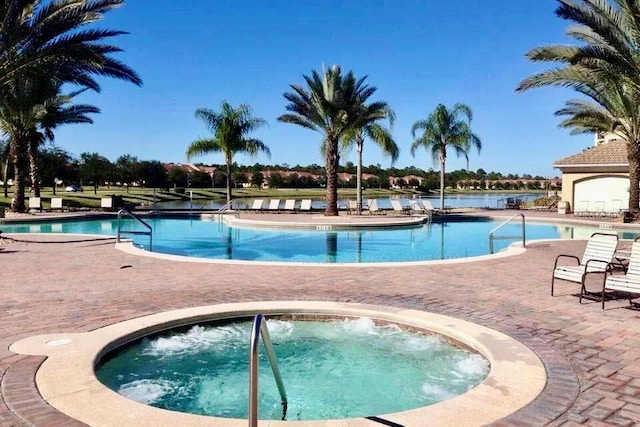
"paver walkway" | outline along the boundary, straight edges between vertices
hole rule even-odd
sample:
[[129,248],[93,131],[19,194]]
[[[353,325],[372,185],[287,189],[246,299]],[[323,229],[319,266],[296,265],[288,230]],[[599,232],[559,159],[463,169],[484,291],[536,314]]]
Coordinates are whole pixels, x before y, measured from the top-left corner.
[[112,241],[51,242],[65,237],[33,237],[49,243],[16,243],[0,246],[0,371],[2,377],[0,407],[0,426],[67,426],[80,425],[47,405],[38,395],[33,376],[42,358],[12,354],[7,348],[12,342],[31,335],[59,332],[83,332],[127,319],[162,311],[209,304],[264,300],[323,300],[356,302],[412,308],[454,316],[490,327],[515,337],[529,346],[541,357],[549,374],[549,383],[536,402],[496,425],[515,426],[575,426],[640,426],[640,311],[628,309],[626,300],[611,301],[604,312],[596,301],[578,305],[576,284],[558,282],[556,297],[549,297],[549,281],[554,258],[559,253],[582,254],[585,241],[562,241],[532,244],[524,255],[472,263],[376,268],[320,268],[281,266],[248,266],[170,262],[159,259],[132,256],[114,249]]

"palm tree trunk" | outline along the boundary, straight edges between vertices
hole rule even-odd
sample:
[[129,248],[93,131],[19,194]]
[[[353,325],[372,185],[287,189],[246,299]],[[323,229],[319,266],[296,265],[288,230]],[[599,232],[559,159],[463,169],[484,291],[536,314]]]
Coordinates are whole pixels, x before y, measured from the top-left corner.
[[445,183],[445,162],[446,158],[441,153],[440,158],[440,209],[444,209],[445,207],[444,203]]
[[362,158],[363,140],[357,140],[356,143],[358,155],[357,168],[357,214],[361,216],[362,208]]
[[9,156],[7,156],[4,161],[3,182],[4,197],[8,199],[8,183],[7,183],[9,164]]
[[226,164],[227,174],[226,178],[227,192],[227,203],[231,202],[232,197],[231,180],[231,171],[232,159],[228,156],[227,155]]
[[35,142],[30,140],[28,143],[28,154],[30,170],[29,169],[31,184],[31,190],[34,197],[40,197],[40,189],[38,179],[37,153],[37,145]]
[[325,164],[327,180],[326,186],[327,194],[326,192],[327,206],[325,212],[325,216],[338,216],[337,201],[337,172],[339,164],[339,160],[338,145],[337,141],[328,140],[326,141],[325,160]]
[[629,204],[628,208],[630,212],[637,212],[640,204],[640,143],[630,143],[627,145],[628,149],[629,171],[630,178],[629,199]]
[[14,169],[14,199],[11,208],[12,212],[26,212],[24,182],[22,179],[21,145],[18,140],[18,138],[12,138],[11,140],[10,157],[12,158]]

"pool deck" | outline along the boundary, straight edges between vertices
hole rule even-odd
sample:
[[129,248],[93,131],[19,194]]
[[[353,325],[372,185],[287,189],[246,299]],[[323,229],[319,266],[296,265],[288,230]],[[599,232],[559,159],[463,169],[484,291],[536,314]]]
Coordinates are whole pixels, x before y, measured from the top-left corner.
[[[514,256],[457,264],[427,263],[413,266],[318,268],[299,266],[178,263],[150,257],[141,257],[115,250],[113,240],[71,239],[67,236],[29,235],[20,242],[0,245],[0,426],[77,426],[84,425],[53,409],[41,398],[35,385],[35,374],[44,357],[16,355],[7,348],[14,342],[29,336],[65,332],[84,332],[125,320],[163,311],[221,303],[285,300],[314,300],[363,303],[417,309],[464,319],[508,334],[531,348],[542,359],[548,374],[548,382],[543,392],[532,404],[494,425],[501,426],[640,426],[640,308],[629,309],[625,299],[608,302],[604,312],[596,300],[578,304],[579,285],[557,281],[555,298],[549,295],[551,270],[557,253],[582,255],[586,241],[548,241],[529,244],[525,252]],[[240,214],[287,222],[308,220],[304,214]],[[527,218],[558,220],[560,216],[552,213],[526,212]],[[517,211],[492,211],[475,214],[509,218]],[[575,220],[571,222],[597,224],[613,222],[609,220]],[[598,277],[588,282],[588,289],[597,290],[601,285]],[[615,225],[639,229],[638,224]],[[383,425],[371,420],[371,427]]]

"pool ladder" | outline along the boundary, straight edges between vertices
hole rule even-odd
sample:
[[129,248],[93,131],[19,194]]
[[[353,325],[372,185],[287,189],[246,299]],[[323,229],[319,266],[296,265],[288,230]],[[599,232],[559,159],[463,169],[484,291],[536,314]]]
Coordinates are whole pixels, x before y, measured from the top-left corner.
[[[490,254],[494,254],[494,240],[499,239],[521,239],[523,248],[526,247],[525,219],[524,214],[519,213],[514,215],[490,231],[489,236],[489,246]],[[521,235],[509,235],[495,236],[495,233],[504,226],[512,221],[518,217],[521,217],[522,230]]]
[[283,421],[286,417],[288,403],[286,393],[277,362],[264,316],[263,314],[257,314],[254,318],[250,341],[250,364],[249,387],[249,427],[258,427],[258,370],[259,366],[258,349],[260,337],[261,335],[280,395],[283,408]]
[[[128,210],[124,209],[119,209],[117,217],[117,242],[120,243],[122,234],[141,235],[149,235],[149,251],[152,251],[152,227],[147,223],[139,217]],[[128,216],[132,218],[144,226],[148,230],[144,231],[129,231],[121,229],[122,218],[124,215]]]

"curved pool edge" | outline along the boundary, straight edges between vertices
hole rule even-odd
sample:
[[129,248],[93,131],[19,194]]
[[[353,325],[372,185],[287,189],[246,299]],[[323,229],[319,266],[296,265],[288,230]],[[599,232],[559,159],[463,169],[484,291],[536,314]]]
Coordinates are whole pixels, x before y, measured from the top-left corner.
[[300,262],[272,261],[231,260],[225,259],[201,258],[161,253],[147,251],[134,245],[133,241],[121,239],[123,240],[119,243],[114,244],[116,249],[132,255],[149,257],[169,261],[200,263],[263,266],[313,267],[335,267],[339,268],[370,267],[418,266],[461,263],[498,259],[521,254],[525,252],[526,248],[522,246],[520,242],[515,242],[503,250],[494,254],[438,260],[412,261],[383,262],[373,263],[322,263]]
[[[546,383],[546,371],[540,359],[525,345],[504,334],[482,326],[451,317],[416,310],[360,304],[310,301],[275,301],[270,302],[236,303],[191,308],[154,314],[114,324],[86,333],[65,333],[36,336],[17,341],[9,347],[11,351],[23,354],[48,356],[36,374],[36,383],[41,394],[48,403],[65,414],[93,426],[173,426],[177,425],[235,427],[245,426],[247,421],[186,414],[152,407],[125,398],[100,383],[94,374],[94,364],[109,350],[152,332],[198,322],[263,313],[268,314],[309,314],[368,317],[434,331],[454,339],[478,351],[489,360],[492,367],[488,377],[478,386],[463,395],[429,406],[399,413],[377,415],[380,419],[402,425],[420,425],[428,419],[433,426],[478,426],[497,421],[527,406],[542,392]],[[261,421],[259,425],[277,427],[333,427],[371,425],[371,421],[364,418],[315,421]]]

